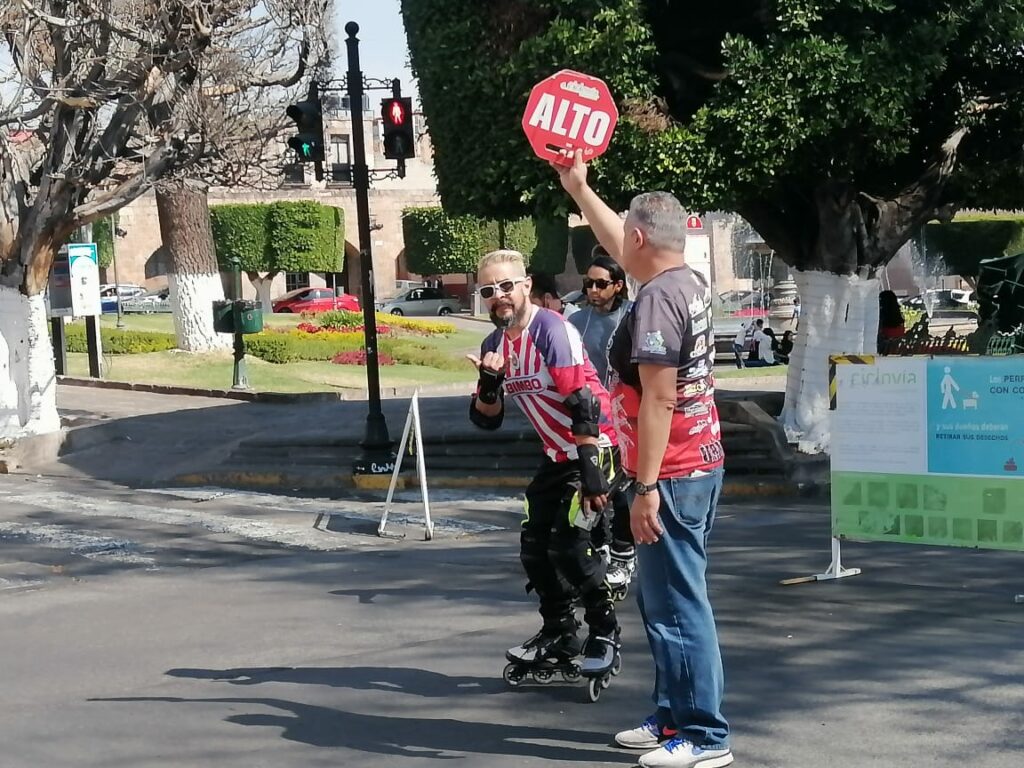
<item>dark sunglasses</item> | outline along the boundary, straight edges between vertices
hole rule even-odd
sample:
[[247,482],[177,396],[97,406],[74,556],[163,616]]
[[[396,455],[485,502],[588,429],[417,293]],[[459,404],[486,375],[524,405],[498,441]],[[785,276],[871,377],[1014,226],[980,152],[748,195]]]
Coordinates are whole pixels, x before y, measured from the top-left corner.
[[478,292],[482,299],[490,299],[494,297],[499,290],[505,295],[511,294],[517,284],[524,282],[526,278],[515,278],[488,285],[479,287]]
[[588,290],[595,286],[599,290],[604,290],[609,287],[615,285],[615,281],[611,281],[603,279],[591,279],[587,278],[583,280],[583,286],[584,290]]

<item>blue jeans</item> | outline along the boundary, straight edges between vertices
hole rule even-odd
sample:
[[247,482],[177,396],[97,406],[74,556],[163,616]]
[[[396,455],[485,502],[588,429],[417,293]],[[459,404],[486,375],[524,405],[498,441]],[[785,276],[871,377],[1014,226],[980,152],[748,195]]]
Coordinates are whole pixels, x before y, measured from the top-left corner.
[[659,481],[661,523],[664,531],[657,544],[638,547],[639,605],[655,664],[654,703],[659,724],[680,730],[680,736],[701,747],[712,749],[728,747],[729,726],[721,712],[724,689],[724,672],[715,623],[706,585],[707,544],[722,487],[723,469],[718,469],[705,476],[673,478]]

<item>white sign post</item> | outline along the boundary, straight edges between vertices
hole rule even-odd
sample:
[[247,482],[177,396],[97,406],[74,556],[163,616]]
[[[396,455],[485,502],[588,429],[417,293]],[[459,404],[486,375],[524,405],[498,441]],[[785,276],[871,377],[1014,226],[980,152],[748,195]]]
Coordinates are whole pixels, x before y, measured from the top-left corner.
[[383,513],[378,528],[378,536],[385,536],[385,530],[400,472],[410,438],[414,438],[417,470],[423,504],[425,524],[424,529],[424,540],[431,541],[433,534],[433,525],[430,513],[425,464],[418,399],[419,392],[417,389],[412,398],[409,411],[400,443]]

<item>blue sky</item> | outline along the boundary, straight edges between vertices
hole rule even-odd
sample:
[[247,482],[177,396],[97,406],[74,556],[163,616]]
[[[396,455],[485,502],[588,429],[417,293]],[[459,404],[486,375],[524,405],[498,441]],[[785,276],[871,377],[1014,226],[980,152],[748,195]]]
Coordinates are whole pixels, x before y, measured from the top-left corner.
[[[359,25],[360,52],[361,68],[366,76],[372,78],[400,78],[404,94],[416,95],[408,65],[408,56],[406,38],[400,10],[400,0],[337,0],[335,12],[339,59],[337,75],[341,75],[347,68],[344,26],[349,21],[356,21]],[[371,104],[377,97],[371,95]]]

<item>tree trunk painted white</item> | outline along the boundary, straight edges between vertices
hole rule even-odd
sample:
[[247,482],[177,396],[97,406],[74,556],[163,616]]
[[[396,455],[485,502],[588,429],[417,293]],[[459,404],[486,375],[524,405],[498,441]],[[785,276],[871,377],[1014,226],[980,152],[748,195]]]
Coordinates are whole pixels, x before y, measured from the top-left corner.
[[795,271],[795,277],[801,301],[801,313],[796,343],[790,358],[784,408],[780,420],[791,442],[795,442],[799,451],[812,454],[828,452],[830,444],[828,357],[833,354],[875,354],[878,324],[879,279],[812,271]]
[[21,437],[58,431],[61,427],[56,405],[56,380],[52,349],[48,334],[45,303],[42,294],[28,298],[16,289],[0,285],[0,439]]
[[272,311],[271,301],[272,283],[278,272],[265,273],[247,272],[247,276],[254,287],[256,291],[258,300],[262,303],[262,310],[264,314],[270,314]]
[[216,258],[206,192],[202,188],[180,182],[158,186],[156,197],[163,242],[171,257],[172,269],[169,279],[169,292],[178,347],[187,352],[206,352],[230,349],[232,344],[232,335],[214,332],[212,303],[224,299],[224,291]]

